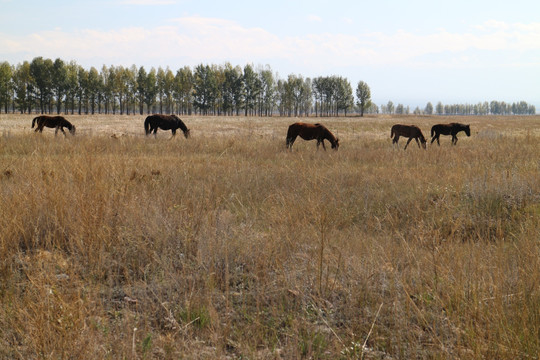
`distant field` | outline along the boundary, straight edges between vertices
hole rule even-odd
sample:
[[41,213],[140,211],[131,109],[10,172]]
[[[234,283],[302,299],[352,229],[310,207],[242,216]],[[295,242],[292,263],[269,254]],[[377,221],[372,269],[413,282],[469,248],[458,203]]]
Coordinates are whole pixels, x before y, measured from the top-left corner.
[[[345,141],[372,138],[382,139],[389,138],[390,128],[394,123],[417,124],[422,128],[424,135],[428,137],[431,126],[436,123],[455,122],[470,124],[473,132],[481,137],[491,137],[501,135],[521,137],[540,135],[540,116],[481,116],[475,117],[447,116],[423,116],[419,117],[410,115],[399,116],[385,115],[371,116],[367,114],[364,118],[356,117],[324,118],[252,117],[219,117],[181,116],[196,137],[260,135],[281,138],[285,137],[288,125],[296,121],[319,122],[328,125],[332,131]],[[65,115],[65,117],[77,127],[77,133],[81,135],[115,135],[144,136],[143,124],[146,115]],[[30,133],[32,119],[37,115],[0,114],[0,129],[3,134],[23,134]],[[163,137],[170,137],[170,132],[157,131]],[[46,133],[54,133],[49,128]]]
[[[76,136],[54,136],[53,128],[36,135],[30,127],[33,116],[0,114],[0,358],[153,359],[298,359],[399,359],[422,358],[465,359],[539,359],[540,339],[540,117],[498,117],[380,116],[324,118],[181,117],[191,130],[191,139],[161,131],[157,139],[144,137],[143,116],[66,116],[77,128]],[[432,124],[454,121],[471,124],[471,138],[460,132],[457,146],[451,146],[449,137],[441,137],[441,146],[429,146],[425,152],[412,143],[407,150],[391,148],[390,127],[394,123],[417,124],[427,137]],[[316,151],[315,141],[297,140],[291,153],[284,149],[287,126],[296,121],[322,122],[340,138],[340,151]]]

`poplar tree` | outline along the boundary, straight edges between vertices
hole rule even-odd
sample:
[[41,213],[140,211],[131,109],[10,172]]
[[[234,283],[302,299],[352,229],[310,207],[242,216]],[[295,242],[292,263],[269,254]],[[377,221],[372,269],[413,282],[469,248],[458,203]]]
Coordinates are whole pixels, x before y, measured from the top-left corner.
[[21,114],[25,113],[27,110],[30,114],[31,108],[31,100],[32,84],[30,70],[30,65],[28,61],[24,61],[22,64],[18,64],[13,75],[13,81],[15,92],[15,101],[19,110]]
[[365,109],[366,109],[370,106],[371,102],[371,92],[369,87],[368,84],[363,81],[359,81],[356,91],[357,101],[357,105],[359,106],[360,110],[360,116],[363,117]]
[[2,62],[0,65],[0,110],[3,105],[6,113],[8,112],[9,104],[12,98],[13,89],[12,76],[13,78],[12,69],[8,62]]
[[57,58],[55,61],[51,70],[52,80],[52,92],[54,95],[56,102],[56,109],[58,115],[61,111],[63,98],[65,97],[65,93],[67,89],[67,69],[65,65],[63,60]]

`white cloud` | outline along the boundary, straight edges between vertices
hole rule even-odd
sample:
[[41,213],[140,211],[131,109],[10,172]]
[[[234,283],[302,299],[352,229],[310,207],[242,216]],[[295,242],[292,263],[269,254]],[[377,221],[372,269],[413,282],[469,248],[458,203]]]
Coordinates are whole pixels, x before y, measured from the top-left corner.
[[[133,27],[109,31],[87,29],[74,32],[68,32],[58,29],[40,32],[25,36],[0,35],[0,57],[5,58],[9,55],[41,56],[69,60],[73,59],[86,64],[88,59],[100,59],[101,63],[112,64],[148,64],[167,65],[203,63],[222,63],[228,61],[239,64],[252,63],[272,64],[285,61],[300,68],[329,68],[341,66],[384,66],[393,65],[416,66],[481,66],[481,61],[467,53],[471,51],[539,53],[540,49],[540,23],[524,24],[512,24],[497,22],[482,23],[482,29],[475,28],[463,33],[450,32],[442,29],[426,35],[402,30],[392,33],[368,33],[356,35],[333,33],[327,33],[296,36],[279,36],[259,27],[248,28],[234,21],[215,18],[193,17],[183,17],[171,21],[165,26],[151,28]],[[453,53],[446,62],[439,59],[433,62],[427,62],[431,55]],[[523,57],[518,63],[525,64],[537,61]],[[506,67],[511,61],[502,56],[497,61],[505,62]]]

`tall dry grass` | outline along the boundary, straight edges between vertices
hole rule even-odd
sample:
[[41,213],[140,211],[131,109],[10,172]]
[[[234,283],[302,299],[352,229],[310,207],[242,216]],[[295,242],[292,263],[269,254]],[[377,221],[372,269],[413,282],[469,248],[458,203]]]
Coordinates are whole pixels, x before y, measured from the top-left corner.
[[257,358],[388,359],[431,358],[492,359],[538,358],[540,343],[540,129],[537,117],[459,119],[473,124],[473,135],[467,139],[462,132],[458,145],[452,148],[448,136],[423,152],[413,142],[407,151],[392,149],[388,129],[395,122],[417,123],[427,133],[432,123],[449,120],[438,117],[384,117],[319,119],[341,137],[340,151],[316,151],[315,142],[296,141],[293,152],[285,151],[284,138],[289,119],[215,118],[186,118],[194,137],[167,140],[168,135],[145,139],[139,117],[68,118],[77,125],[77,137],[54,137],[51,130],[40,135],[30,132],[29,117],[1,117],[0,153],[0,358],[39,359],[59,358],[96,359]]

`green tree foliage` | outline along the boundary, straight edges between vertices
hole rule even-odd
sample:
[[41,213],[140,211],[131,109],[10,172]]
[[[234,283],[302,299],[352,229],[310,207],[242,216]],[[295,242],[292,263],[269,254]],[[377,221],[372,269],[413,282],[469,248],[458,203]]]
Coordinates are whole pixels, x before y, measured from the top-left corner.
[[442,103],[442,102],[439,101],[436,106],[436,113],[439,115],[443,115],[444,113],[444,107]]
[[388,101],[387,106],[386,104],[386,109],[387,113],[392,114],[394,113],[395,109],[395,107],[392,101]]
[[41,113],[46,113],[47,108],[47,104],[52,104],[51,98],[52,90],[52,74],[53,62],[49,59],[44,60],[41,56],[33,59],[30,65],[30,72],[35,84],[35,90],[37,93],[37,97],[39,101],[39,108]]
[[194,90],[193,94],[194,98],[193,102],[195,107],[200,110],[203,115],[207,115],[214,106],[217,96],[217,86],[215,73],[214,73],[209,65],[200,64],[196,67],[194,75],[194,84],[193,88]]
[[83,108],[86,109],[88,108],[88,71],[81,66],[78,66],[77,73],[78,86],[77,89],[78,110],[78,114],[81,115],[83,112]]
[[357,100],[357,104],[360,110],[360,114],[361,118],[364,114],[364,111],[370,106],[371,102],[371,92],[370,88],[367,83],[363,81],[359,81],[356,91]]
[[341,110],[346,117],[348,111],[354,107],[354,100],[352,87],[347,79],[342,77],[338,77],[337,80],[336,95],[335,93],[336,103],[336,109],[338,116]]
[[222,108],[225,115],[231,115],[236,112],[237,116],[242,106],[243,94],[242,68],[238,67],[233,67],[230,63],[226,63],[223,69],[223,80],[221,83]]
[[6,113],[8,112],[8,108],[13,96],[13,84],[12,77],[13,77],[11,64],[10,66],[8,62],[2,62],[0,65],[0,108],[4,108]]
[[[78,72],[79,66],[72,60],[67,66],[66,92],[66,102],[69,102],[71,111],[71,114],[73,114],[75,109],[76,99],[77,94],[79,89]],[[67,109],[66,112],[67,114]]]
[[264,116],[271,116],[274,111],[276,104],[276,83],[274,75],[271,69],[267,65],[266,69],[260,69],[259,74],[261,87],[259,95],[260,103],[260,108],[259,115]]
[[346,115],[349,110],[353,108],[354,104],[354,99],[351,85],[347,79],[339,76],[332,76],[330,77],[318,77],[313,79],[312,84],[313,97],[315,101],[315,112],[317,116],[335,116],[339,115],[340,111]]
[[158,92],[157,87],[157,80],[156,71],[153,67],[148,74],[145,80],[145,87],[146,89],[145,94],[144,101],[147,107],[147,113],[149,114],[153,112],[153,105],[155,104],[156,98]]
[[187,66],[178,70],[175,77],[174,88],[174,96],[176,100],[178,108],[176,112],[180,114],[191,114],[192,109],[193,81],[193,74],[190,68]]
[[244,83],[244,103],[245,115],[253,115],[256,104],[256,102],[260,89],[260,80],[257,76],[254,70],[252,65],[248,64],[244,68],[243,85]]
[[[52,60],[36,57],[31,61],[13,66],[6,62],[0,63],[0,111],[6,112],[10,111],[52,113],[101,113],[140,114],[157,112],[164,113],[222,115],[246,115],[271,116],[276,113],[285,116],[333,116],[346,115],[354,109],[355,100],[349,80],[339,76],[305,78],[301,75],[290,75],[285,79],[280,79],[268,66],[255,68],[251,63],[241,67],[227,63],[223,65],[199,65],[193,70],[186,66],[174,72],[167,67],[147,70],[143,67],[103,66],[99,72],[96,68],[85,69],[74,61],[66,63],[61,59]],[[537,113],[535,107],[523,101],[511,103],[496,101],[474,104],[457,104],[443,105],[440,101],[434,109],[430,101],[423,110],[417,107],[414,114],[463,115],[528,115]],[[392,101],[379,107],[372,102],[370,87],[361,80],[356,87],[356,103],[361,117],[365,113],[392,113],[409,114],[410,108],[401,104],[395,107]]]
[[67,68],[63,60],[57,58],[53,65],[51,74],[52,78],[52,91],[56,104],[56,110],[57,114],[60,114],[62,106],[63,101],[66,93],[67,87]]
[[433,106],[431,102],[428,102],[426,105],[425,109],[424,110],[425,114],[430,115],[434,114],[433,113]]
[[14,100],[21,114],[26,112],[26,111],[30,112],[32,104],[32,91],[33,93],[32,79],[29,62],[25,61],[17,66],[13,75],[13,82],[15,90],[15,98]]
[[97,106],[99,110],[101,106],[100,102],[103,85],[102,79],[96,68],[92,67],[88,73],[87,92],[91,114],[94,114]]

